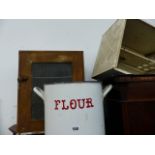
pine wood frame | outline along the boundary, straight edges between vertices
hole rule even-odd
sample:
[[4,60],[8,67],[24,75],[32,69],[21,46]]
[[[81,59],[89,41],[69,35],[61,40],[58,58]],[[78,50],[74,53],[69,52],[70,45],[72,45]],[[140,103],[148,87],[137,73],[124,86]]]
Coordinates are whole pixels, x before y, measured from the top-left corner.
[[68,62],[72,64],[72,72],[73,70],[72,76],[72,80],[75,81],[83,81],[84,79],[84,73],[83,56],[83,52],[81,51],[20,51],[19,54],[19,64],[18,85],[18,100],[17,121],[17,133],[32,132],[44,131],[44,121],[42,120],[38,120],[36,121],[32,120],[31,115],[31,104],[32,84],[32,78],[31,71],[33,62],[34,63],[62,63]]

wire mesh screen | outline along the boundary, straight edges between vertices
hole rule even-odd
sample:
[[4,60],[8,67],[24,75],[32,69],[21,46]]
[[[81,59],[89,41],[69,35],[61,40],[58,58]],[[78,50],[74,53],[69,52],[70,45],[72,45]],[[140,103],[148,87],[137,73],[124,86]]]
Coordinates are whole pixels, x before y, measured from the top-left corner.
[[[44,84],[50,84],[58,82],[71,82],[72,80],[72,64],[70,63],[33,63],[32,66],[32,89],[36,86],[41,88],[43,89]],[[32,119],[35,120],[43,120],[44,118],[44,105],[42,99],[38,97],[35,93],[32,93]]]

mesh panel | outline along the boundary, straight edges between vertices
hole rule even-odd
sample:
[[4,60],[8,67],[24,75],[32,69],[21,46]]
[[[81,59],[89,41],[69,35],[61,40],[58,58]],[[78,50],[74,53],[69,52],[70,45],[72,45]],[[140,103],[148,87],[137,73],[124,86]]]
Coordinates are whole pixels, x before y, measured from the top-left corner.
[[[57,82],[71,82],[72,80],[72,67],[71,63],[33,63],[32,66],[32,87],[36,87],[35,86],[39,87],[43,89],[44,84],[51,84]],[[34,93],[32,93],[32,119],[35,120],[43,120],[44,118],[44,105],[42,100]]]

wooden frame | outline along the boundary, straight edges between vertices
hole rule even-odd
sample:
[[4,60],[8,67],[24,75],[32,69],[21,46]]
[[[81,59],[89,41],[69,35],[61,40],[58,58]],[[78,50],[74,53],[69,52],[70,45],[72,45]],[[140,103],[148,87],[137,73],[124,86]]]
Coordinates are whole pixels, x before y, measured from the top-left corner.
[[72,81],[83,81],[84,79],[83,55],[83,51],[20,51],[19,54],[19,65],[18,86],[18,100],[17,129],[16,127],[17,133],[32,132],[44,131],[44,121],[42,120],[32,120],[31,115],[31,107],[32,87],[32,64],[35,63],[63,63],[67,62],[72,64]]

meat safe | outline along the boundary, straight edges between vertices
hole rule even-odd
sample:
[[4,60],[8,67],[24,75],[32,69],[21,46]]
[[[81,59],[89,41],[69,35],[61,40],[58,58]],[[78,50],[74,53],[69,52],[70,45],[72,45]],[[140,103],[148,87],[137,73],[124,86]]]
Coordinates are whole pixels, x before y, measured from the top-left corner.
[[107,31],[103,36],[94,68],[92,76],[93,78],[102,79],[115,75],[126,74],[150,74],[155,73],[155,27],[141,20],[131,19],[123,19],[119,20],[116,20],[116,21]]

